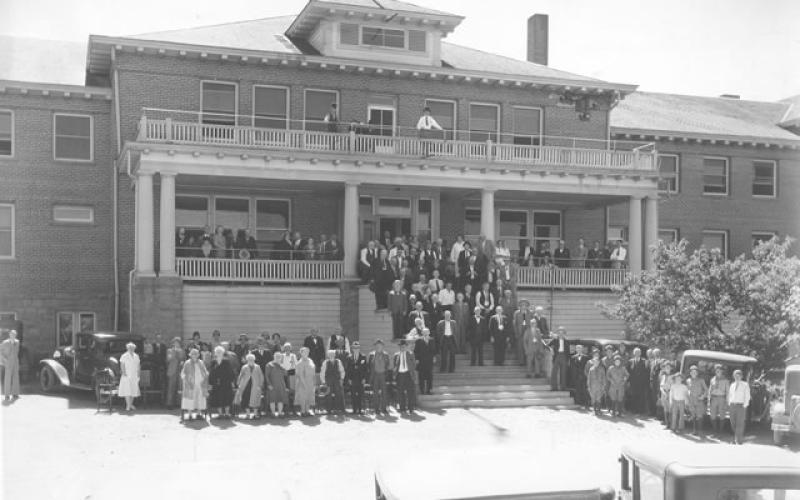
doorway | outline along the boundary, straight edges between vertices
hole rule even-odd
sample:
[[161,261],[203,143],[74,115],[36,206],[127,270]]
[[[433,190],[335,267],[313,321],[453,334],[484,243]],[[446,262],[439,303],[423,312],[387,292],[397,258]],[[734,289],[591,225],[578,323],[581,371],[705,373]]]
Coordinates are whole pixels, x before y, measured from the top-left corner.
[[380,217],[380,232],[381,236],[388,231],[393,239],[399,236],[406,236],[411,235],[411,217]]

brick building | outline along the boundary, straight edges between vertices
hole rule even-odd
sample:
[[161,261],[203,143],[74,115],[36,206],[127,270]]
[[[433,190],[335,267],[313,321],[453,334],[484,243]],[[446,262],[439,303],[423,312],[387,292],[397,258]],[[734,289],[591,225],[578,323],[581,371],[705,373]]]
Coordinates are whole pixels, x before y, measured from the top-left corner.
[[[791,118],[791,103],[768,103],[636,93],[634,85],[606,82],[549,68],[541,48],[543,18],[529,20],[530,58],[543,63],[519,61],[444,42],[461,21],[460,16],[397,2],[337,4],[311,0],[298,15],[127,37],[92,36],[76,67],[66,53],[56,75],[20,63],[0,84],[0,297],[0,312],[23,320],[30,348],[44,354],[79,329],[122,329],[183,335],[220,329],[227,333],[274,331],[298,337],[310,327],[342,325],[353,337],[378,338],[386,320],[373,315],[366,291],[356,279],[356,256],[361,242],[389,233],[453,240],[458,233],[506,240],[513,251],[530,244],[625,239],[630,271],[649,266],[647,248],[659,238],[685,237],[695,244],[725,244],[730,256],[748,250],[751,238],[768,233],[797,234],[798,138],[779,124]],[[561,269],[558,279],[563,290],[553,291],[552,276],[524,268],[516,278],[520,292],[562,314],[574,307],[594,311],[569,327],[579,335],[619,332],[620,324],[599,328],[593,305],[626,270]],[[179,226],[196,235],[220,225],[233,230],[248,229],[257,239],[261,259],[205,259],[176,253],[174,233]],[[337,234],[344,245],[344,261],[282,261],[271,251],[287,229],[307,235]],[[31,41],[1,41],[17,59],[28,61],[42,47]],[[421,136],[416,125],[426,105],[444,130],[436,136]],[[324,121],[335,102],[338,123]]]

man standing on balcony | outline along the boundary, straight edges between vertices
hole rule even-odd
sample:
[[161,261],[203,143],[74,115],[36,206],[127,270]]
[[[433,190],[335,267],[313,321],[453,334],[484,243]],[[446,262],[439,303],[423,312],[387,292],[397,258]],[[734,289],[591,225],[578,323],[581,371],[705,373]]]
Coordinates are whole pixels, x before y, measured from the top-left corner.
[[586,246],[583,238],[579,238],[578,242],[578,246],[575,251],[573,256],[574,258],[574,267],[579,268],[586,268],[587,266],[588,250]]
[[339,132],[339,118],[338,107],[336,103],[332,103],[328,112],[324,117],[324,121],[327,125],[327,131],[333,133]]
[[432,139],[441,139],[442,135],[433,131],[442,131],[442,128],[431,115],[431,111],[429,107],[425,106],[423,110],[423,114],[418,121],[416,129],[419,131],[419,136],[422,141],[423,153],[423,157],[429,157],[431,144],[429,140]]
[[602,264],[603,250],[601,249],[599,241],[595,240],[593,246],[593,248],[588,251],[587,256],[587,267],[592,268],[601,268]]
[[618,240],[616,248],[611,252],[610,258],[613,269],[621,269],[625,268],[626,259],[627,255],[627,249],[623,245],[622,240]]
[[558,248],[553,252],[553,256],[555,265],[560,268],[564,268],[569,267],[570,261],[570,252],[568,248],[566,248],[564,240],[560,240],[558,244]]

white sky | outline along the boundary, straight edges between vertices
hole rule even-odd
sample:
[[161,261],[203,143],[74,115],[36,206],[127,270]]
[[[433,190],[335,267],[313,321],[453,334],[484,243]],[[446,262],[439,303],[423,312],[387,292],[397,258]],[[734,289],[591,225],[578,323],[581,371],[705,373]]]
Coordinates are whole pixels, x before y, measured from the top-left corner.
[[[521,59],[526,57],[526,19],[530,14],[543,13],[550,15],[550,65],[556,68],[615,82],[638,84],[641,90],[714,96],[724,93],[740,94],[743,99],[776,100],[800,93],[800,0],[418,0],[413,0],[419,4],[465,16],[465,20],[448,39],[452,42]],[[120,35],[189,27],[299,13],[305,0],[99,0],[0,0],[0,34],[50,39],[85,41],[89,34]]]

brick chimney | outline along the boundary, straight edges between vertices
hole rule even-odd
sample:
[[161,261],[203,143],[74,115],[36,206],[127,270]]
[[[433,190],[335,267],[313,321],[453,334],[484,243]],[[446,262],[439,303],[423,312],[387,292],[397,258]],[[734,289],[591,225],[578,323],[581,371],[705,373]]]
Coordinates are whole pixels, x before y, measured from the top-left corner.
[[536,14],[528,18],[527,28],[527,61],[547,66],[548,62],[548,15],[544,14]]

